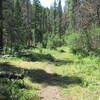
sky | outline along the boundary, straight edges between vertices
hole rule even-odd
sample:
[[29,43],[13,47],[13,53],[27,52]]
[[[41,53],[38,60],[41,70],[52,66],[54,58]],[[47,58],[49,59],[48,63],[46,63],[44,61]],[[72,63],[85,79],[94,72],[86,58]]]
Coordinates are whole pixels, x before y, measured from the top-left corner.
[[[53,0],[40,0],[41,4],[45,7],[49,7],[50,9],[50,5],[55,1]],[[64,6],[64,1],[66,0],[62,0],[62,6]]]

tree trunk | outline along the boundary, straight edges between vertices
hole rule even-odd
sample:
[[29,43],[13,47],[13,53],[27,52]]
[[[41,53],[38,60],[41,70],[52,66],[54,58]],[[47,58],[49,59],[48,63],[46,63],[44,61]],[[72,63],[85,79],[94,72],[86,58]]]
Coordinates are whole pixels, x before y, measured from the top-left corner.
[[3,48],[3,16],[2,9],[3,11],[2,6],[3,0],[0,0],[0,54],[2,52]]

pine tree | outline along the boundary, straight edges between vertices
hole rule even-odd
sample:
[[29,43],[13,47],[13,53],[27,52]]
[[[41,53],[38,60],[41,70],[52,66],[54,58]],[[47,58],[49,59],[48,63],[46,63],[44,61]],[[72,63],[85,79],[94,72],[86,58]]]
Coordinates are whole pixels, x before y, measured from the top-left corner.
[[3,0],[0,0],[0,54],[2,52],[3,48]]
[[33,17],[33,22],[34,28],[33,26],[34,30],[35,44],[36,46],[38,42],[42,42],[42,40],[43,36],[41,30],[41,23],[42,25],[41,20],[42,8],[39,0],[34,0],[33,3],[34,14]]
[[61,0],[59,0],[58,3],[58,11],[59,23],[59,29],[60,39],[62,35],[62,13],[63,15],[62,9]]
[[22,31],[21,33],[22,29],[22,16],[21,9],[20,0],[16,0],[15,9],[15,14],[16,26],[16,32],[19,39],[20,42],[21,40],[21,35]]
[[57,24],[58,20],[57,22],[57,2],[58,1],[54,0],[53,11],[53,20],[54,24],[53,27],[53,33],[56,34],[58,33],[58,29]]

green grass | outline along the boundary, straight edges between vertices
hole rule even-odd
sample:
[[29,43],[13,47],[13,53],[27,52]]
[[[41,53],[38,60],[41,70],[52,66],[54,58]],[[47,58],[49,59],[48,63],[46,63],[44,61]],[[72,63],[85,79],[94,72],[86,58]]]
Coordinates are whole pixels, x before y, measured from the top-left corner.
[[55,73],[60,74],[62,75],[72,77],[70,76],[79,77],[82,79],[82,83],[80,85],[78,84],[75,85],[71,84],[65,88],[61,88],[62,90],[63,95],[67,98],[69,98],[69,100],[98,100],[98,99],[100,96],[100,57],[91,56],[85,57],[84,58],[80,55],[76,55],[72,54],[69,48],[63,47],[64,48],[60,48],[58,49],[62,49],[66,51],[67,52],[58,55],[58,54],[53,55],[58,59],[63,60],[73,61],[72,62],[72,63],[65,64],[58,66],[56,66],[52,67],[52,69]]
[[[36,49],[25,51],[24,52],[24,53],[31,54],[31,56],[23,56],[4,58],[0,58],[0,67],[2,67],[6,69],[7,70],[16,72],[20,73],[24,70],[25,72],[24,85],[22,80],[16,81],[15,82],[12,87],[11,89],[9,86],[10,84],[11,86],[13,81],[6,80],[4,79],[0,79],[0,89],[3,89],[5,94],[0,95],[3,97],[6,95],[12,100],[13,100],[12,97],[15,100],[17,100],[16,98],[18,97],[18,100],[35,100],[39,100],[38,95],[38,90],[39,84],[43,84],[48,83],[46,84],[58,86],[61,90],[61,95],[62,95],[69,100],[98,100],[98,99],[100,96],[100,57],[93,56],[83,57],[80,55],[74,55],[69,48],[65,47],[60,47],[62,48],[57,48],[57,50],[44,49],[40,50]],[[50,74],[44,71],[45,68],[49,66],[47,65],[52,66],[52,71],[56,74]],[[53,80],[51,80],[55,82],[49,82],[45,81],[45,78],[48,78],[52,77],[56,78]],[[4,82],[4,84],[1,83]],[[11,96],[16,96],[14,97]]]

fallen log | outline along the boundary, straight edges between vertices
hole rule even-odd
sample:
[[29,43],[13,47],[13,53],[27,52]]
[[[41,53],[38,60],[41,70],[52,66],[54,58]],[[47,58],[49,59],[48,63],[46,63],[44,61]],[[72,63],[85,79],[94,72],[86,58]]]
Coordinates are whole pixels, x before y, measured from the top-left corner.
[[0,72],[0,78],[4,78],[13,79],[23,79],[24,77],[24,75],[22,74],[18,74],[10,72]]

